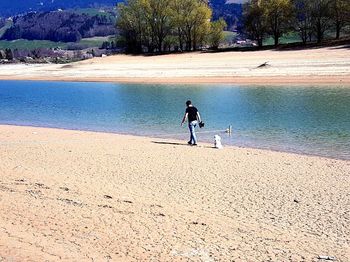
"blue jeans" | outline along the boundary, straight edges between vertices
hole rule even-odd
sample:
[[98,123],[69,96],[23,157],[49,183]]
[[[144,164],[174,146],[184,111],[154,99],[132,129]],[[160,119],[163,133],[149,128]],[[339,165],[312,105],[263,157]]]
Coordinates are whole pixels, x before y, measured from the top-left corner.
[[197,140],[195,132],[195,128],[198,123],[198,121],[193,121],[189,123],[190,137],[190,141],[188,141],[192,144],[197,144]]

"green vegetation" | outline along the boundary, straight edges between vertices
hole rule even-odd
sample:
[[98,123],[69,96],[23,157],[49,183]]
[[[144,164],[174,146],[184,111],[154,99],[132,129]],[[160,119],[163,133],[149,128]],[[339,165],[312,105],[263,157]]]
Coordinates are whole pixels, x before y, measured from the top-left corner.
[[74,12],[75,13],[82,14],[86,14],[90,16],[101,15],[106,16],[110,13],[108,13],[105,11],[101,9],[93,8],[78,8],[76,9],[72,9],[70,10]]
[[15,40],[11,41],[1,40],[0,43],[0,49],[5,49],[7,48],[25,50],[32,50],[40,48],[62,48],[62,49],[67,47],[67,43],[58,42],[54,42],[45,40],[31,40],[33,41],[22,39],[18,39],[20,40]]
[[222,32],[225,24],[222,20],[214,23],[210,22],[212,15],[212,11],[208,5],[207,1],[197,0],[130,0],[123,4],[119,4],[118,7],[119,14],[117,24],[123,38],[118,42],[123,44],[128,52],[140,53],[145,51],[149,53],[156,52],[162,52],[166,50],[184,50],[188,51],[197,49],[210,44],[213,48],[217,48],[219,40],[223,39]]
[[222,32],[224,33],[224,41],[228,41],[226,42],[232,41],[236,39],[238,34],[237,32],[227,31]]
[[[332,32],[337,40],[345,30],[344,30],[350,23],[350,0],[252,0],[244,5],[244,22],[245,30],[251,38],[257,41],[260,47],[265,43],[270,44],[272,39],[275,46],[281,43],[287,43],[296,42],[298,38],[304,43],[316,40],[319,44],[327,36],[328,32]],[[295,37],[297,33],[300,37]],[[293,39],[288,39],[290,35]]]
[[115,36],[114,35],[112,36],[100,37],[84,38],[82,39],[77,43],[83,46],[92,47],[101,47],[103,43],[107,41],[108,42],[115,40]]
[[109,41],[113,41],[116,36],[110,36],[106,37],[100,37],[84,38],[77,42],[71,42],[67,43],[63,42],[56,42],[45,40],[30,40],[22,39],[10,41],[2,40],[0,42],[0,51],[8,48],[12,49],[27,50],[33,50],[43,48],[55,48],[66,49],[70,46],[73,45],[84,48],[95,47],[101,47],[104,42]]
[[87,38],[97,36],[107,36],[112,34],[116,34],[115,21],[115,15],[110,13],[105,12],[97,15],[91,16],[85,13],[81,14],[73,11],[59,11],[29,13],[18,16],[13,19],[13,25],[7,29],[0,39],[3,40],[15,40],[19,39],[36,40],[48,40],[58,42],[78,42],[83,38]]
[[[279,38],[279,43],[282,44],[300,43],[302,41],[298,33],[294,32],[290,32],[283,35]],[[269,38],[265,38],[263,42],[263,45],[267,46],[270,45],[274,45],[274,41],[273,37],[267,37]]]
[[222,19],[217,20],[219,21],[215,21],[211,23],[210,33],[209,35],[209,39],[208,41],[210,45],[213,49],[218,49],[220,44],[225,38],[224,29],[227,25],[225,21]]
[[109,8],[103,9],[102,7],[101,9],[97,8],[78,8],[76,9],[72,9],[73,12],[79,14],[85,14],[89,16],[99,16],[107,18],[107,20],[113,21],[114,24],[116,21],[116,10]]

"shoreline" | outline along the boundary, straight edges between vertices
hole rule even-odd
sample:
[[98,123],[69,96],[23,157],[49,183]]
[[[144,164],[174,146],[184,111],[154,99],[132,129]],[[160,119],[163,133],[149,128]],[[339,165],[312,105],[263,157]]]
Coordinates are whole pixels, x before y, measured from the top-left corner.
[[[15,127],[32,128],[53,130],[60,131],[90,132],[98,134],[111,135],[130,137],[134,137],[144,139],[161,139],[165,141],[173,141],[181,145],[187,145],[186,139],[184,140],[182,139],[163,137],[160,135],[149,135],[151,136],[124,133],[93,130],[75,129],[64,128],[58,127],[51,127],[31,125],[7,124],[1,124],[0,122],[0,127]],[[224,148],[231,149],[255,150],[285,154],[289,154],[297,156],[312,157],[340,161],[350,162],[350,159],[320,155],[302,152],[291,151],[287,151],[276,149],[267,148],[250,146],[238,145],[227,145],[223,144]],[[203,141],[205,142],[199,142],[200,145],[203,145],[203,147],[210,148],[216,150],[213,146],[213,144],[209,142]],[[196,132],[199,134],[201,132]]]
[[293,86],[302,85],[350,85],[350,49],[346,46],[338,46],[336,47],[326,47],[303,50],[281,50],[241,51],[218,53],[203,53],[197,52],[193,53],[173,54],[158,56],[146,56],[116,55],[99,58],[94,58],[68,64],[22,64],[0,65],[0,79],[7,80],[66,81],[89,82],[108,82],[162,84],[216,84],[269,85],[278,85],[285,84]]
[[173,77],[166,77],[162,78],[158,77],[134,77],[130,78],[124,77],[88,77],[83,79],[75,77],[18,77],[20,76],[12,77],[4,77],[0,75],[0,81],[37,81],[64,82],[109,83],[134,84],[186,84],[191,85],[202,84],[206,85],[213,84],[225,84],[240,85],[244,87],[257,86],[274,86],[287,85],[292,87],[305,86],[311,86],[316,85],[323,88],[324,86],[331,87],[339,86],[350,87],[350,76],[292,76],[294,77],[288,76],[250,77],[183,77],[179,78]]
[[156,143],[150,138],[94,132],[0,125],[0,152],[2,176],[0,182],[0,222],[0,258],[21,261],[56,260],[79,261],[85,259],[123,261],[155,260],[162,261],[196,260],[279,261],[317,261],[320,255],[333,256],[340,261],[349,261],[349,244],[348,234],[350,227],[348,221],[350,182],[349,178],[350,164],[346,161],[261,150],[231,147],[217,150],[205,146],[191,147],[168,140],[166,144]]

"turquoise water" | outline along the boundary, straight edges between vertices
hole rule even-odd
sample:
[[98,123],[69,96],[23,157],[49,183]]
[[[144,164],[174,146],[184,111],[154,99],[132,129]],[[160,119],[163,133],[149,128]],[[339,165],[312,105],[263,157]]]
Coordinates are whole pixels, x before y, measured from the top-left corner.
[[219,132],[198,134],[200,141],[212,142],[214,133],[219,133],[222,137],[224,145],[234,145],[261,148],[346,159],[350,159],[350,87],[343,88],[309,87],[289,87],[285,86],[275,87],[243,87],[232,85],[155,85],[100,83],[41,82],[21,81],[0,81],[0,124],[25,125],[111,132],[150,136],[165,138],[188,139],[186,127],[181,128],[180,124],[185,108],[185,101],[190,98],[199,109],[206,124],[204,131],[223,130],[232,124],[234,132],[232,136]]

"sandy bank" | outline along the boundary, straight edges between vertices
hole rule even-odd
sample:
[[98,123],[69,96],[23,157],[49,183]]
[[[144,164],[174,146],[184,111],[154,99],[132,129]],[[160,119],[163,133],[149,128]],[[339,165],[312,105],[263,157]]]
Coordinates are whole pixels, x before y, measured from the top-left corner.
[[[42,80],[71,81],[139,82],[150,83],[227,83],[250,84],[341,84],[350,84],[350,49],[347,45],[337,47],[317,48],[313,49],[288,51],[278,51],[274,50],[241,52],[207,53],[193,53],[156,56],[135,56],[119,55],[101,58],[96,58],[80,62],[64,65],[47,64],[43,65],[0,65],[0,79]],[[258,68],[267,61],[267,66]]]
[[202,145],[196,148],[188,146],[181,142],[110,134],[25,127],[0,126],[0,260],[62,260],[78,261],[94,259],[98,261],[177,261],[181,260],[206,261],[318,261],[317,255],[335,256],[340,261],[350,261],[350,161],[344,161],[251,149],[227,148],[221,151]]

